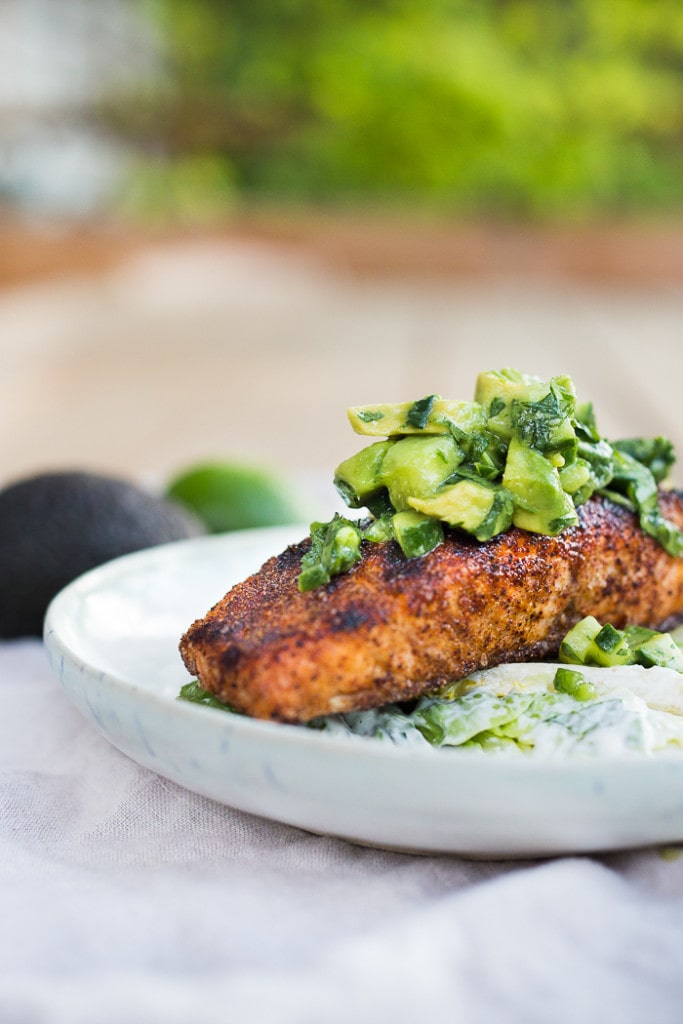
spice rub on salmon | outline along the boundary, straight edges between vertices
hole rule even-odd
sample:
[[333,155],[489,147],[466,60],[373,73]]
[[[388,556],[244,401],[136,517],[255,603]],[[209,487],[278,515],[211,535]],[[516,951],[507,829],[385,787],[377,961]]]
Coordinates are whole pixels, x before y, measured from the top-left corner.
[[[309,539],[290,547],[232,590],[182,637],[180,649],[186,667],[210,693],[249,716],[293,723],[413,698],[444,683],[496,664],[556,656],[561,639],[575,623],[588,614],[621,628],[629,623],[664,629],[683,619],[683,557],[675,558],[641,529],[634,513],[601,497],[593,497],[579,509],[579,525],[553,537],[513,528],[483,545],[455,531],[447,531],[445,542],[423,557],[407,559],[394,541],[364,543],[362,560],[326,585],[306,593],[298,591],[297,579]],[[665,491],[659,496],[662,513],[683,529],[683,493]]]

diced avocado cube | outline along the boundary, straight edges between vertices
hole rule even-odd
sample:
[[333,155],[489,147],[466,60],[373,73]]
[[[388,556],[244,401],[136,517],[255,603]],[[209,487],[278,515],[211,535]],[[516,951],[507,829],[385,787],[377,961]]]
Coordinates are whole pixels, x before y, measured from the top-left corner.
[[560,481],[564,491],[570,495],[574,495],[591,482],[592,478],[591,468],[588,462],[580,458],[559,470]]
[[409,499],[410,506],[423,513],[439,519],[453,526],[457,526],[471,533],[486,519],[494,502],[495,491],[472,480],[464,479],[440,489],[437,494],[424,499],[414,498]]
[[412,434],[448,434],[453,426],[466,432],[485,429],[486,416],[483,408],[477,402],[445,400],[437,394],[414,402],[352,407],[346,413],[355,432],[366,436],[387,437]]
[[564,493],[557,468],[539,452],[529,447],[514,437],[510,442],[502,484],[511,495],[515,506],[512,521],[516,527],[543,534],[554,535],[579,521],[575,508],[570,496]]
[[547,439],[542,449],[546,453],[556,452],[562,454],[568,464],[576,458],[578,442],[574,428],[569,417],[567,417],[558,423],[549,427]]
[[[475,395],[480,394],[487,400],[481,402],[488,411],[487,428],[508,443],[515,433],[513,422],[521,403],[541,400],[549,394],[549,383],[523,375],[509,379],[495,373],[479,375]],[[503,371],[503,373],[513,373],[513,371]]]
[[495,416],[496,412],[491,409],[491,405],[495,402],[500,412],[502,408],[501,402],[507,405],[514,399],[537,400],[547,393],[549,385],[540,378],[535,376],[525,374],[511,368],[507,368],[500,371],[485,371],[478,374],[475,386],[474,400],[484,406],[489,416]]
[[400,511],[394,515],[392,521],[392,526],[395,538],[406,557],[411,558],[418,557],[426,554],[442,543],[444,537],[442,524],[438,520],[420,513],[415,510]]
[[511,402],[510,413],[511,435],[547,455],[551,453],[561,453],[567,462],[573,461],[577,454],[578,440],[571,418],[573,410],[573,399],[551,381],[547,392],[542,399],[535,401],[516,399]]
[[398,511],[410,509],[409,498],[423,498],[433,495],[459,465],[464,456],[456,441],[449,435],[421,435],[401,439],[392,444],[383,459],[381,470],[381,483],[387,487],[392,505]]
[[475,395],[488,411],[488,429],[508,442],[514,437],[545,454],[561,452],[566,462],[574,461],[578,443],[572,420],[576,402],[575,390],[569,377],[554,377],[548,382],[521,374],[517,371],[507,370],[500,373],[484,373],[478,379]]
[[500,487],[496,489],[495,498],[487,517],[473,534],[477,540],[484,542],[506,531],[511,526],[514,507],[512,498],[504,488]]
[[560,496],[563,492],[558,471],[542,454],[514,438],[509,445],[503,477],[503,484],[512,496],[516,507],[530,512],[536,512],[550,508],[558,509]]
[[358,508],[363,506],[380,491],[383,486],[381,479],[381,468],[384,457],[394,442],[387,440],[372,444],[341,463],[335,471],[334,484],[348,506],[352,508]]
[[464,479],[442,489],[434,496],[423,499],[410,498],[410,505],[417,510],[440,519],[452,526],[460,528],[482,541],[488,540],[507,529],[511,523],[513,505],[511,497],[499,487],[488,486],[473,480]]
[[574,504],[570,496],[563,493],[560,508],[543,510],[532,512],[517,508],[513,513],[512,521],[515,526],[526,531],[551,536],[555,536],[578,523],[578,518]]

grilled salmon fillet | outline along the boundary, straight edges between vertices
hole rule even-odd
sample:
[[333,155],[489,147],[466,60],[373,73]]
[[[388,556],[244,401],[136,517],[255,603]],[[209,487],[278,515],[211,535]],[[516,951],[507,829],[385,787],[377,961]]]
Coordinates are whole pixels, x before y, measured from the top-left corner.
[[[425,556],[407,560],[395,542],[363,542],[363,558],[349,571],[314,591],[300,593],[296,587],[301,560],[311,541],[307,539],[269,560],[256,574],[238,584],[182,637],[180,649],[186,667],[210,693],[252,717],[300,723],[321,715],[359,710],[415,697],[439,685],[501,662],[534,660],[554,656],[569,627],[588,614],[620,628],[629,623],[668,629],[683,618],[683,558],[674,558],[640,528],[632,512],[596,496],[579,508],[579,525],[553,538],[513,528],[484,544],[449,530],[445,542]],[[663,514],[683,530],[683,493],[667,492],[659,497]]]

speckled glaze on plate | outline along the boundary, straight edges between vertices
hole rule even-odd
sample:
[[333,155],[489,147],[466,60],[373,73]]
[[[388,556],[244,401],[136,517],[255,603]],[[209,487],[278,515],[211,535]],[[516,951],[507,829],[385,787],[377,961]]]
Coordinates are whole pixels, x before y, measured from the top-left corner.
[[52,601],[45,622],[45,641],[53,670],[71,701],[113,745],[141,765],[189,789],[236,808],[313,831],[385,848],[495,858],[553,855],[683,842],[683,754],[566,760],[511,759],[468,751],[399,748],[376,740],[330,736],[304,728],[257,721],[176,700],[180,688],[189,678],[178,654],[179,636],[235,583],[257,569],[266,558],[307,534],[306,525],[246,531],[184,541],[129,555],[91,571],[68,586]]

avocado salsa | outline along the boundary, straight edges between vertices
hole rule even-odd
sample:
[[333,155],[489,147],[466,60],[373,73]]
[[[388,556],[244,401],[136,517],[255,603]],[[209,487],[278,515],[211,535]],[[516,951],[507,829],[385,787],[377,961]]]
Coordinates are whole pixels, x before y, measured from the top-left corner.
[[591,403],[578,403],[571,377],[555,376],[548,381],[510,368],[478,374],[473,401],[451,401],[434,394],[413,402],[354,407],[347,411],[353,431],[368,438],[378,438],[336,467],[334,484],[349,509],[368,509],[370,518],[353,520],[337,514],[328,522],[311,523],[311,546],[302,561],[298,584],[301,592],[311,591],[350,569],[361,557],[361,542],[395,540],[407,558],[423,557],[443,541],[445,529],[459,529],[483,544],[514,526],[531,532],[554,536],[578,523],[577,508],[596,493],[630,509],[638,516],[641,527],[676,558],[683,553],[683,533],[659,511],[658,487],[667,478],[675,459],[672,443],[663,438],[608,441],[600,435]]

